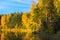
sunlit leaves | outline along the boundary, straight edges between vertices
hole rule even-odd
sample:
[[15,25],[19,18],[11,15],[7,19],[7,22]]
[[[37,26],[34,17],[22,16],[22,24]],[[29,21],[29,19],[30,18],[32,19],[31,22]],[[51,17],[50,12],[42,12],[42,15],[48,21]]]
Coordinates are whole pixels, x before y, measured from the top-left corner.
[[6,23],[6,15],[2,15],[1,20],[1,26],[3,26],[4,27]]

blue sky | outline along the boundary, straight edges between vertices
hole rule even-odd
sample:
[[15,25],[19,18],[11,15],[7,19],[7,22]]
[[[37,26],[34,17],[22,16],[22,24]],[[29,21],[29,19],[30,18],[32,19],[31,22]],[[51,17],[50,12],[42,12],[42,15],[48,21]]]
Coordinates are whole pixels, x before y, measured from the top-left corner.
[[[29,12],[30,10],[31,5],[32,1],[33,0],[0,0],[0,14],[4,14],[16,12]],[[38,1],[39,0],[35,0],[36,4]]]

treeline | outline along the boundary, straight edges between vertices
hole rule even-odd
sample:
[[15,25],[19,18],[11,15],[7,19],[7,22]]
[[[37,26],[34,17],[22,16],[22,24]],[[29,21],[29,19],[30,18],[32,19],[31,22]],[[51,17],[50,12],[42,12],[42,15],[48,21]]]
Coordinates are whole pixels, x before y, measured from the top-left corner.
[[44,0],[46,1],[42,0],[39,0],[37,4],[37,6],[34,1],[32,1],[32,5],[29,13],[24,12],[24,13],[15,12],[15,13],[8,14],[0,15],[0,24],[2,28],[8,27],[9,28],[14,28],[17,24],[18,28],[19,28],[23,27],[24,29],[27,25],[27,28],[30,27],[34,30],[40,32],[44,31],[48,31],[50,33],[57,33],[55,32],[60,31],[60,4],[59,6],[60,1],[58,0]]
[[[59,19],[60,21],[60,4],[59,6],[60,1],[58,0],[44,0],[46,1],[42,0],[39,0],[37,5],[36,6],[35,10],[34,11],[35,15],[35,19],[37,19],[36,21],[38,21],[38,17],[40,20],[41,18],[41,22],[40,26],[41,24],[41,29],[39,30],[46,31],[50,33],[58,33],[56,32],[60,31],[60,24],[59,26],[60,22]],[[43,26],[43,27],[42,28],[42,26]],[[42,29],[43,29],[44,30],[42,30]]]

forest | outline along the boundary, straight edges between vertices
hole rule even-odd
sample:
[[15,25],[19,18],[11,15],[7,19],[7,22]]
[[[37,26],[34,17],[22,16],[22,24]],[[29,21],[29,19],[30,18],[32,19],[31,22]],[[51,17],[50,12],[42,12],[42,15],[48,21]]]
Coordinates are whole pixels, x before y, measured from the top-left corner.
[[31,4],[30,12],[16,12],[8,14],[4,14],[0,15],[0,40],[60,40],[60,7],[59,3],[60,5],[60,0],[38,0],[38,2],[36,5],[34,1],[32,1],[32,6]]

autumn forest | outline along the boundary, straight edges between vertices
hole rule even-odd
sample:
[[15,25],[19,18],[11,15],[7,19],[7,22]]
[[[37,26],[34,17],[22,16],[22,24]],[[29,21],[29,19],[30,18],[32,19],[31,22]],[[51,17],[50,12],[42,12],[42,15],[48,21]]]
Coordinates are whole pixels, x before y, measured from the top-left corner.
[[34,0],[32,0],[31,9],[30,7],[30,12],[16,12],[8,14],[4,14],[0,15],[0,40],[60,40],[60,0],[38,0],[38,2],[39,3],[35,4]]

